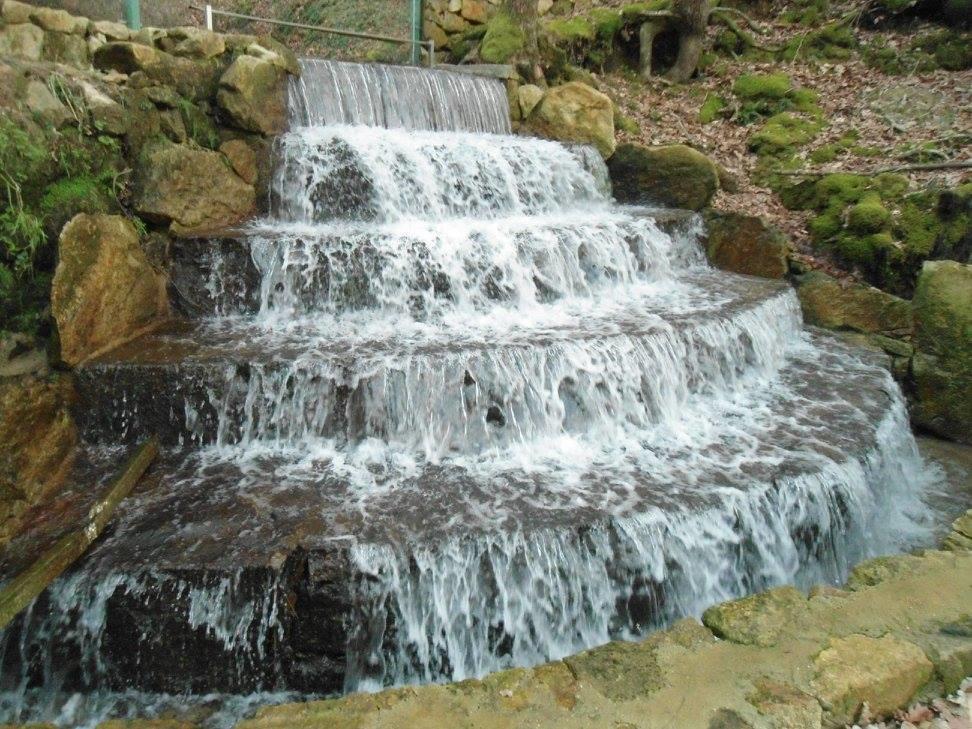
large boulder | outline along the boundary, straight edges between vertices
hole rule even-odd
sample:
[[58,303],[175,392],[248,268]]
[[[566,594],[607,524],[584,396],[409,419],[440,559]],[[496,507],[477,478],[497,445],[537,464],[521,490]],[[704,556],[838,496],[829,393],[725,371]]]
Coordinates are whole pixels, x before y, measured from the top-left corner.
[[30,377],[0,379],[0,544],[16,533],[18,518],[31,506],[47,498],[63,480],[77,441],[77,432],[69,411],[75,393],[68,377]]
[[890,716],[898,709],[906,707],[918,691],[932,678],[933,666],[919,646],[893,637],[873,638],[862,635],[851,635],[844,638],[836,639],[814,659],[815,676],[812,681],[813,690],[824,709],[826,725],[838,727],[854,723],[866,702],[871,717],[876,719]]
[[557,141],[593,144],[606,159],[615,152],[613,104],[608,96],[581,82],[570,82],[548,89],[534,107],[526,121],[527,128],[537,134]]
[[622,203],[641,204],[657,204],[663,206],[699,210],[708,205],[719,187],[718,171],[714,163],[703,154],[685,145],[673,145],[650,147],[632,143],[618,145],[614,155],[607,161],[615,197]]
[[254,213],[256,198],[254,187],[240,177],[223,153],[163,142],[147,145],[140,156],[136,173],[135,206],[138,213],[156,222],[170,224],[170,231],[179,236],[191,236],[214,232],[238,224]]
[[972,265],[949,261],[925,262],[918,280],[913,301],[917,351],[912,366],[916,402],[911,415],[916,423],[942,436],[972,444]]
[[890,337],[897,337],[909,334],[912,328],[912,313],[908,302],[869,286],[853,283],[844,283],[821,272],[814,271],[803,276],[798,281],[798,293],[805,321],[811,325],[837,330],[854,331],[866,334],[879,334]]
[[245,54],[237,58],[220,78],[217,99],[219,105],[226,113],[234,125],[242,129],[267,135],[278,134],[286,129],[287,119],[286,88],[286,71],[269,60]]
[[731,272],[775,279],[783,278],[787,274],[789,247],[787,240],[780,231],[768,224],[760,217],[731,212],[713,211],[706,216],[707,234],[706,250],[710,261],[719,268]]
[[72,366],[133,337],[165,316],[168,309],[163,277],[154,271],[139,244],[138,234],[131,222],[121,216],[79,214],[64,227],[59,240],[59,259],[52,286],[51,305],[59,337],[61,360]]
[[703,624],[719,637],[739,644],[762,646],[771,646],[775,645],[786,626],[792,622],[794,616],[806,609],[807,598],[793,587],[781,587],[737,600],[716,605],[706,610],[702,618]]
[[11,57],[29,61],[38,61],[42,59],[45,37],[44,32],[38,27],[29,23],[22,23],[0,27],[0,57]]
[[135,87],[168,86],[187,98],[198,101],[210,98],[215,91],[218,65],[215,60],[197,61],[175,56],[140,42],[110,42],[96,48],[91,61],[98,70],[113,71],[131,75],[130,84]]

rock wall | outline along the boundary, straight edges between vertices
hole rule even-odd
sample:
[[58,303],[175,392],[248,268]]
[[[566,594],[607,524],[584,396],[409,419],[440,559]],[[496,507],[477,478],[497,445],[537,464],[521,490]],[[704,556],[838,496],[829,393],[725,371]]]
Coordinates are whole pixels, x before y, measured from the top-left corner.
[[91,20],[59,10],[7,0],[0,2],[0,234],[0,436],[0,540],[9,539],[31,507],[55,497],[76,441],[69,405],[75,399],[69,375],[48,374],[45,342],[54,367],[72,367],[165,321],[169,314],[166,287],[170,247],[175,238],[200,236],[240,224],[260,210],[268,180],[273,136],[285,130],[287,76],[300,73],[295,55],[271,37],[217,34],[193,27],[131,31],[119,23]]

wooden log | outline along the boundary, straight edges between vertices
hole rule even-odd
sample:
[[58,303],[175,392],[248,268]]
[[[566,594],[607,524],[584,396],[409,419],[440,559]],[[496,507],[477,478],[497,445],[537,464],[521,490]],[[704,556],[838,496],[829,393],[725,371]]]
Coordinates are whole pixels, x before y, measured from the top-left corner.
[[140,445],[111,483],[106,492],[92,505],[84,522],[80,528],[62,538],[22,573],[12,580],[0,590],[0,631],[4,628],[60,575],[87,551],[108,524],[117,506],[132,490],[159,452],[157,439],[153,438]]

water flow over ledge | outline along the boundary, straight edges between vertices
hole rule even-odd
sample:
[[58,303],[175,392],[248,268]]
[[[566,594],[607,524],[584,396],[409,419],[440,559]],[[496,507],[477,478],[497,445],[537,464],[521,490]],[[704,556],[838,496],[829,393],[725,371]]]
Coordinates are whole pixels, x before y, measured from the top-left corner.
[[305,126],[321,126],[351,124],[385,128],[436,131],[462,131],[508,135],[511,130],[505,86],[502,81],[466,74],[389,65],[352,63],[320,59],[302,59],[300,78],[291,78],[291,124]]

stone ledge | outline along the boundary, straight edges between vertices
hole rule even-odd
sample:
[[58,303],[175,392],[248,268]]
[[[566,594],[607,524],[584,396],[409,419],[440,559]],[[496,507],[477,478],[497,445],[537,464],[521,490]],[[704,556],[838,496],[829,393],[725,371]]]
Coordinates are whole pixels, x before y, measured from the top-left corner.
[[[809,599],[795,593],[800,606],[777,610],[779,601],[748,598],[719,606],[731,612],[734,604],[743,602],[748,620],[764,604],[771,607],[775,646],[749,645],[752,636],[743,631],[741,641],[719,640],[695,620],[687,619],[636,644],[613,643],[558,661],[529,669],[514,669],[455,684],[404,688],[323,701],[264,708],[237,729],[352,727],[411,729],[447,726],[569,728],[612,727],[711,729],[718,727],[837,727],[856,718],[866,701],[872,717],[888,714],[914,700],[953,691],[961,673],[972,671],[972,631],[966,630],[972,598],[972,552],[929,552],[881,559],[881,572],[853,591],[817,589]],[[907,569],[893,569],[896,559],[907,563]]]

